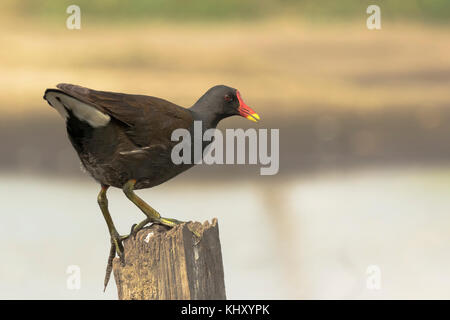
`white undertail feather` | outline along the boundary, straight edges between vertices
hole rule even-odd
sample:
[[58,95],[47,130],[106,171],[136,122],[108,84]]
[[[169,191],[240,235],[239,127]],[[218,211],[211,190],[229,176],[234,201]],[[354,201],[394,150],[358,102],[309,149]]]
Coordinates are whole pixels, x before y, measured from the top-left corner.
[[105,126],[110,122],[110,116],[100,111],[94,107],[88,104],[82,102],[72,97],[60,92],[50,91],[45,94],[45,98],[60,114],[64,119],[67,119],[68,115],[66,108],[72,111],[73,114],[79,119],[86,122],[90,125],[95,128]]

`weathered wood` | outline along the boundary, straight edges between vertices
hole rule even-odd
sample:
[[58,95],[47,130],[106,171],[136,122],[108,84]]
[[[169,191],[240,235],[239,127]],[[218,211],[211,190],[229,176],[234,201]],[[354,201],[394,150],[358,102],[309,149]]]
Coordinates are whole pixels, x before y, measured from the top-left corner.
[[212,224],[207,221],[203,224],[196,222],[184,223],[171,229],[164,226],[154,224],[138,232],[135,239],[131,238],[124,241],[125,263],[123,266],[119,259],[115,258],[113,262],[113,269],[115,281],[117,286],[119,299],[149,299],[153,300],[172,299],[225,299],[224,275],[217,219],[213,219]]

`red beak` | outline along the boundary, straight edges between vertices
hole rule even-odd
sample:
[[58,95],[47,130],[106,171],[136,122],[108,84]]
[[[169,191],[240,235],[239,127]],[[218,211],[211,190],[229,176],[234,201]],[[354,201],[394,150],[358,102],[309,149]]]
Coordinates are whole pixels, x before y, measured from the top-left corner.
[[258,114],[248,106],[245,103],[242,99],[238,90],[236,90],[236,95],[238,99],[239,103],[239,107],[238,110],[240,115],[252,121],[256,122],[261,119],[260,118]]

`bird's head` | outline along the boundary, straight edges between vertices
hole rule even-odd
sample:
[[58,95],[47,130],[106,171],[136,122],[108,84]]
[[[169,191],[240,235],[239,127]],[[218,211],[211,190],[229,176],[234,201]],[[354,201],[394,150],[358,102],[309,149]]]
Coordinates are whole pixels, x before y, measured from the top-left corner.
[[239,115],[252,121],[256,122],[260,119],[259,115],[244,102],[240,93],[237,89],[222,85],[218,85],[209,89],[197,102],[194,106],[198,106],[200,112],[210,113],[225,118],[230,116]]

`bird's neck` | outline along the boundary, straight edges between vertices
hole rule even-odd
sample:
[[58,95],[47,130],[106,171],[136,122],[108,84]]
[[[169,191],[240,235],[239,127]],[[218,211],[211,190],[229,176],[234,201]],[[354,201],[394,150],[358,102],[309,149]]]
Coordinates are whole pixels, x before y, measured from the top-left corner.
[[204,104],[194,104],[189,110],[192,112],[194,120],[201,121],[202,121],[203,130],[205,130],[211,128],[215,128],[219,122],[219,121],[223,119],[223,115],[218,114],[211,112],[211,108],[208,106]]

